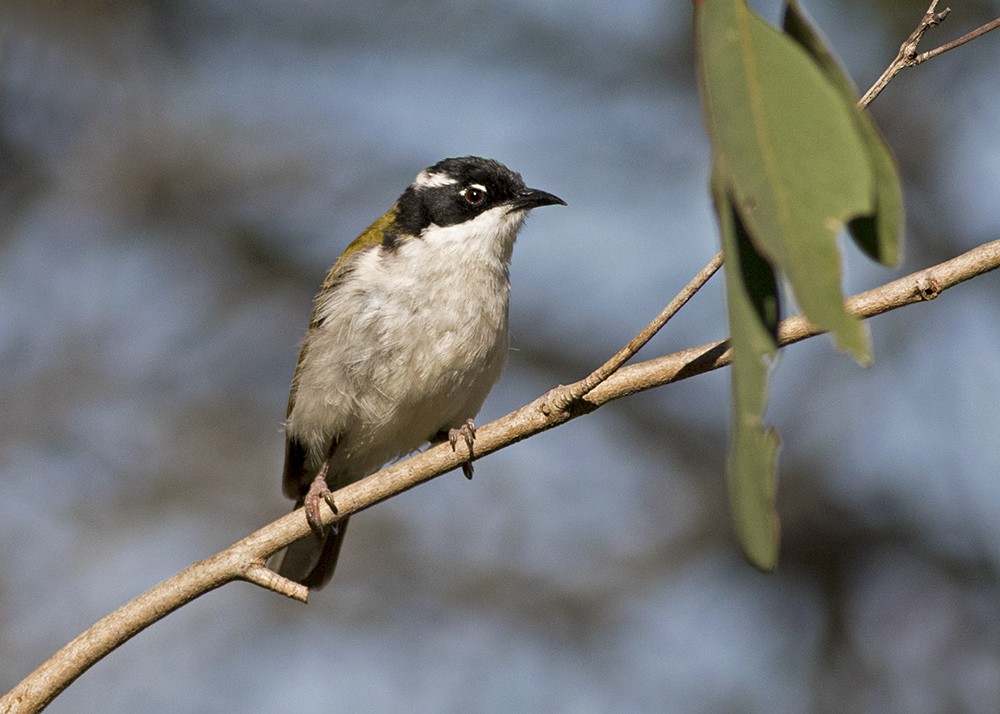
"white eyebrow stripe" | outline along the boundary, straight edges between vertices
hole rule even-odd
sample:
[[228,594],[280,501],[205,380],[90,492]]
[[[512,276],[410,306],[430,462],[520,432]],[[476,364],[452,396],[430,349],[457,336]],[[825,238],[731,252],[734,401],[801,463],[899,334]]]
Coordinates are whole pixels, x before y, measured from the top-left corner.
[[440,173],[432,173],[425,169],[418,174],[414,182],[414,186],[418,188],[436,188],[455,184],[458,182],[446,174]]
[[480,184],[471,184],[470,183],[469,188],[473,188],[478,189],[484,192],[488,192],[487,191],[486,187]]

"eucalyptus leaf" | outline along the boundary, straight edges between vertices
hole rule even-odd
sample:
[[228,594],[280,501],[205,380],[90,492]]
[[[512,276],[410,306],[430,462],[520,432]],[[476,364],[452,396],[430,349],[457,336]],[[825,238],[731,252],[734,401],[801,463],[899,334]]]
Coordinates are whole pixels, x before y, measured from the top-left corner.
[[770,265],[755,249],[727,192],[718,166],[713,168],[712,191],[726,258],[726,288],[733,359],[731,374],[733,389],[732,431],[726,470],[730,501],[737,537],[749,562],[762,571],[771,571],[776,566],[779,550],[780,524],[776,506],[776,456],[779,440],[776,432],[764,425],[768,391],[768,373],[777,353],[776,333],[779,317],[779,295],[776,277]]
[[857,105],[858,95],[856,88],[819,32],[813,25],[796,0],[786,0],[783,26],[786,33],[795,40],[810,54],[832,85],[837,88],[846,104],[853,110],[858,129],[865,144],[874,174],[875,204],[874,214],[854,218],[848,224],[848,229],[858,246],[874,259],[886,265],[896,265],[900,261],[904,215],[902,189],[896,161],[870,114]]
[[875,209],[874,171],[853,110],[846,106],[841,94],[800,45],[753,13],[742,0],[704,0],[695,6],[696,35],[699,49],[699,71],[706,121],[720,176],[755,248],[788,279],[795,297],[808,319],[821,328],[831,332],[839,345],[864,363],[871,357],[867,330],[860,320],[844,312],[837,233],[853,218],[872,215]]

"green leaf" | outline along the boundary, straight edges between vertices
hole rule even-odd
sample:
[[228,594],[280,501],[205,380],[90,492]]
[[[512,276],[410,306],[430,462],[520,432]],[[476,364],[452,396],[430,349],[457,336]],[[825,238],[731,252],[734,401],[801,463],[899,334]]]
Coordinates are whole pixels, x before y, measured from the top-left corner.
[[777,353],[776,333],[779,317],[779,297],[776,277],[770,265],[755,249],[728,194],[720,169],[715,165],[712,177],[712,192],[726,258],[726,287],[733,358],[732,372],[733,394],[732,432],[726,472],[732,510],[737,537],[749,562],[762,571],[772,571],[778,561],[780,525],[776,507],[776,454],[779,441],[776,432],[763,424],[767,401],[769,368]]
[[795,0],[787,0],[783,23],[784,30],[808,52],[854,114],[857,127],[865,144],[874,174],[875,202],[875,215],[856,217],[848,223],[848,229],[858,246],[874,259],[886,265],[897,265],[901,257],[902,230],[904,218],[902,190],[896,162],[889,148],[869,113],[857,105],[857,90],[833,53]]
[[720,177],[756,249],[788,278],[797,301],[809,320],[832,334],[839,345],[863,362],[871,359],[868,332],[859,319],[844,312],[836,234],[850,219],[874,214],[874,172],[854,115],[809,55],[798,44],[751,12],[742,0],[704,0],[696,5],[695,21],[699,52],[699,75],[708,130],[715,154]]

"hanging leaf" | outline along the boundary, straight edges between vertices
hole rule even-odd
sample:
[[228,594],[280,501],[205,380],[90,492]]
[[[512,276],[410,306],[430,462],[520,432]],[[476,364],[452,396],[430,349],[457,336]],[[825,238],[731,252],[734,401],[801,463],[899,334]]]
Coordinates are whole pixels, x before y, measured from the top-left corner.
[[776,454],[779,441],[776,431],[764,425],[768,391],[768,373],[777,353],[776,333],[779,317],[779,297],[776,277],[770,265],[755,249],[726,190],[720,171],[715,167],[712,176],[713,203],[718,218],[726,260],[726,289],[730,327],[730,345],[733,351],[732,378],[734,400],[730,446],[726,474],[736,533],[747,559],[760,570],[771,571],[777,563],[779,547],[779,519],[776,508]]
[[706,123],[714,154],[712,190],[726,262],[726,281],[733,364],[733,416],[727,475],[736,531],[749,561],[762,570],[772,570],[778,558],[779,522],[775,506],[778,435],[765,424],[769,372],[777,354],[775,338],[779,308],[776,273],[785,275],[796,300],[810,322],[831,333],[839,346],[864,363],[871,359],[866,326],[845,311],[837,236],[845,226],[864,252],[888,265],[899,260],[903,215],[900,183],[895,161],[869,114],[856,106],[856,89],[794,0],[787,0],[783,33],[767,24],[740,0],[695,0],[695,31],[698,50],[698,70]]
[[695,6],[699,74],[706,120],[720,175],[755,248],[789,279],[794,296],[809,320],[833,334],[838,344],[864,363],[871,358],[866,326],[844,311],[839,254],[835,237],[850,219],[874,214],[874,172],[853,111],[846,106],[841,95],[800,45],[752,13],[742,0],[704,0]]
[[904,215],[901,183],[895,159],[870,114],[857,106],[858,92],[833,53],[795,0],[787,0],[783,23],[784,30],[810,54],[829,81],[840,93],[843,100],[854,113],[856,125],[864,142],[874,174],[875,204],[874,215],[856,217],[848,223],[848,229],[858,246],[874,259],[888,266],[897,265],[901,257],[901,244]]

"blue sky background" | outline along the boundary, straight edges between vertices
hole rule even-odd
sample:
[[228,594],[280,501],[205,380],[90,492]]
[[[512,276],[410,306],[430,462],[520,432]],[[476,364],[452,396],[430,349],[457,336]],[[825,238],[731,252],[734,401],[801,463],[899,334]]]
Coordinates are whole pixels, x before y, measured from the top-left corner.
[[[5,691],[68,640],[132,596],[286,512],[280,481],[285,400],[312,295],[341,249],[393,202],[420,169],[446,156],[476,154],[497,158],[570,204],[531,215],[514,253],[510,365],[476,421],[483,424],[592,369],[632,336],[718,249],[707,191],[709,156],[694,85],[689,6],[644,0],[531,2],[377,1],[366,3],[92,0],[67,8],[17,1],[0,5],[0,394],[0,685]],[[355,518],[334,583],[303,606],[240,583],[210,594],[156,625],[97,665],[53,704],[49,712],[301,711],[554,712],[993,711],[1000,694],[1000,471],[996,458],[1000,429],[1000,281],[990,275],[871,322],[876,363],[863,370],[821,337],[790,348],[776,370],[770,417],[781,433],[782,561],[775,575],[761,576],[743,562],[731,533],[723,479],[728,417],[728,373],[715,373],[623,401],[480,461],[471,484],[456,472]],[[847,250],[845,290],[855,293],[967,250],[1000,234],[1000,103],[995,88],[999,33],[900,74],[872,107],[903,168],[908,212],[906,259],[888,271]],[[925,9],[925,4],[805,2],[861,88],[876,79]],[[650,357],[725,336],[722,283],[717,277],[643,353]],[[966,2],[924,40],[927,50],[1000,14],[997,2]],[[777,19],[778,3],[757,3],[767,18]]]

